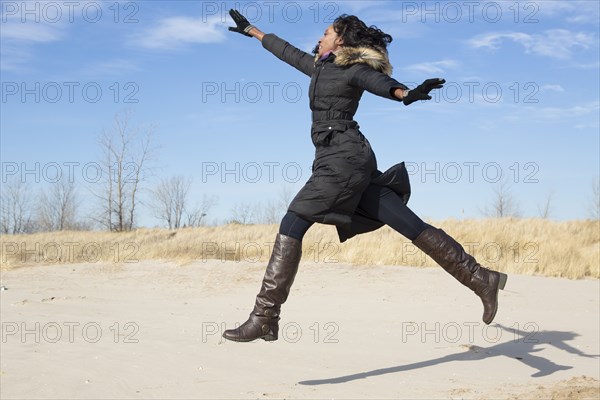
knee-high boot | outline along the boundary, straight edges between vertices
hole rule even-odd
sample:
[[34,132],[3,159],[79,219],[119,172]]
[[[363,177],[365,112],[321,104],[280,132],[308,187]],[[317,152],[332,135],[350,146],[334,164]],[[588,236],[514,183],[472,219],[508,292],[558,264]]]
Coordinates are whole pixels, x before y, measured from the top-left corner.
[[286,301],[297,272],[301,257],[302,249],[301,241],[285,235],[278,234],[275,241],[272,254],[268,263],[260,291],[256,298],[255,306],[247,321],[238,328],[227,330],[223,333],[223,337],[229,340],[241,342],[246,342],[261,338],[266,341],[277,340],[279,328],[278,324],[281,305]]
[[498,304],[498,290],[504,289],[507,278],[506,274],[490,270],[481,266],[472,256],[466,253],[462,246],[442,230],[433,227],[425,229],[412,243],[427,254],[451,275],[464,285],[474,291],[482,300],[484,310],[482,319],[485,324],[490,324],[496,315]]

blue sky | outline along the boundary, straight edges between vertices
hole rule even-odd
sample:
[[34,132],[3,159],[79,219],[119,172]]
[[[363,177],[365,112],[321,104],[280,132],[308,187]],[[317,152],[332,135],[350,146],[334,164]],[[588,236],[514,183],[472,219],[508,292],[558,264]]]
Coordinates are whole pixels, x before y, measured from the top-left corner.
[[[219,197],[209,214],[209,222],[227,221],[235,204],[275,202],[284,188],[296,192],[309,177],[314,151],[310,138],[310,113],[307,93],[309,78],[270,55],[257,41],[226,30],[233,24],[226,11],[235,6],[263,31],[274,33],[309,52],[336,15],[352,14],[394,36],[389,51],[396,79],[412,87],[429,77],[444,77],[448,85],[431,100],[407,106],[365,93],[355,118],[376,152],[380,171],[404,160],[410,168],[413,193],[409,206],[424,218],[481,218],[483,208],[491,203],[501,174],[524,216],[538,216],[538,208],[552,192],[551,218],[562,220],[587,218],[592,196],[592,184],[599,175],[599,112],[599,1],[445,2],[358,1],[338,2],[113,1],[41,2],[2,1],[1,48],[1,155],[3,183],[17,165],[19,174],[35,191],[48,186],[49,167],[59,165],[63,174],[73,173],[83,213],[93,212],[93,199],[83,166],[100,161],[99,135],[112,127],[114,115],[129,109],[133,125],[154,126],[154,143],[158,146],[147,185],[149,189],[162,178],[179,175],[192,178],[192,203],[206,194]],[[148,227],[160,224],[146,207],[140,208],[139,223]]]

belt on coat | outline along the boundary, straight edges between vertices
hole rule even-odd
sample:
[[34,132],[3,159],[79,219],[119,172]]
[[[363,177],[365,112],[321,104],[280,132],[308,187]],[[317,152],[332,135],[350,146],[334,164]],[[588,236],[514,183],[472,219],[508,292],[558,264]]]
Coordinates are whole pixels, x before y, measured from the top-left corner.
[[350,121],[354,118],[352,114],[344,111],[338,111],[334,110],[322,111],[317,110],[312,112],[312,121],[315,122],[323,121],[338,120],[346,120]]
[[[313,120],[311,128],[311,132],[314,133],[328,131],[345,131],[349,129],[359,129],[358,123],[352,119],[352,116],[348,113],[333,112],[328,115],[337,117],[320,120]],[[350,119],[340,118],[345,116],[341,114],[345,114]],[[326,112],[317,112],[321,115],[324,116]],[[313,112],[313,119],[315,115],[315,112]]]

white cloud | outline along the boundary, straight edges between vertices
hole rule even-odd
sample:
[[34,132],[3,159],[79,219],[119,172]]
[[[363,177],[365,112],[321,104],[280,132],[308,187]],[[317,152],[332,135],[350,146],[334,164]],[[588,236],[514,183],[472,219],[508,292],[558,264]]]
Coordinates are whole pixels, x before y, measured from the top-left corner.
[[226,25],[222,23],[219,17],[207,18],[199,17],[195,18],[178,16],[165,18],[158,22],[156,27],[147,30],[134,36],[132,41],[136,45],[151,49],[177,49],[191,44],[210,43],[220,42],[225,40],[225,31]]
[[597,101],[590,101],[592,102],[583,103],[567,107],[549,107],[529,106],[521,108],[517,107],[513,107],[516,114],[520,115],[524,118],[529,119],[545,121],[551,121],[571,119],[575,118],[579,119],[578,123],[585,123],[580,119],[582,118],[590,116],[596,120],[598,115],[600,112],[600,103]]
[[599,60],[594,62],[584,63],[571,63],[568,67],[574,68],[577,69],[598,69],[600,68],[600,64]]
[[540,90],[545,91],[553,91],[561,93],[565,91],[563,87],[561,85],[555,84],[545,84],[547,85],[542,85],[540,88]]
[[523,42],[527,40],[530,40],[531,36],[524,33],[513,32],[511,33],[490,33],[478,35],[468,41],[468,44],[472,47],[476,48],[485,47],[495,50],[499,48],[501,43],[502,39],[506,38],[511,40]]
[[0,70],[5,71],[22,71],[22,66],[31,60],[32,56],[31,51],[23,46],[11,45],[6,44],[3,40],[0,49]]
[[448,69],[454,69],[458,67],[459,63],[454,60],[442,60],[440,61],[428,62],[413,64],[403,68],[406,70],[420,72],[428,74],[442,74]]
[[5,71],[9,70],[14,71],[25,71],[25,66],[33,57],[34,44],[47,43],[61,40],[64,36],[64,28],[62,24],[50,23],[43,21],[37,22],[22,22],[20,17],[3,15],[1,24],[2,26],[0,33],[0,69]]
[[600,126],[597,122],[595,123],[579,123],[574,125],[574,128],[579,129],[598,129],[599,125]]
[[599,17],[600,9],[597,1],[570,1],[547,1],[527,2],[523,7],[522,13],[534,13],[546,19],[547,16],[556,17],[563,17],[569,23],[581,24],[590,23],[597,25]]
[[581,32],[573,32],[563,29],[553,29],[547,30],[542,34],[530,34],[519,32],[495,32],[478,35],[469,40],[468,43],[472,48],[487,48],[495,50],[499,48],[504,39],[511,40],[521,45],[525,48],[525,52],[554,58],[565,59],[570,58],[575,48],[582,48],[586,49],[592,46],[596,41],[592,34]]
[[2,40],[14,40],[30,42],[49,42],[58,40],[62,37],[61,32],[56,26],[45,23],[34,23],[28,22],[24,23],[20,22],[6,23],[2,22],[2,32],[1,36]]

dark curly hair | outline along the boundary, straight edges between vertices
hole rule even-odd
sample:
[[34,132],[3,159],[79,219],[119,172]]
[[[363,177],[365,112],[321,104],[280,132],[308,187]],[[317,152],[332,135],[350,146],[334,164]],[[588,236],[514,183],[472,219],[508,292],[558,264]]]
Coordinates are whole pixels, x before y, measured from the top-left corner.
[[[333,21],[333,29],[344,41],[344,46],[353,47],[368,47],[376,49],[387,54],[387,48],[388,44],[392,43],[392,37],[374,25],[368,26],[355,15],[342,14]],[[312,52],[314,54],[319,53],[319,44],[317,43]]]
[[369,27],[361,20],[357,16],[342,14],[335,19],[333,23],[333,28],[338,35],[342,38],[345,46],[356,47],[361,46],[379,49],[387,52],[387,47],[393,40],[391,35],[387,34],[373,25]]

